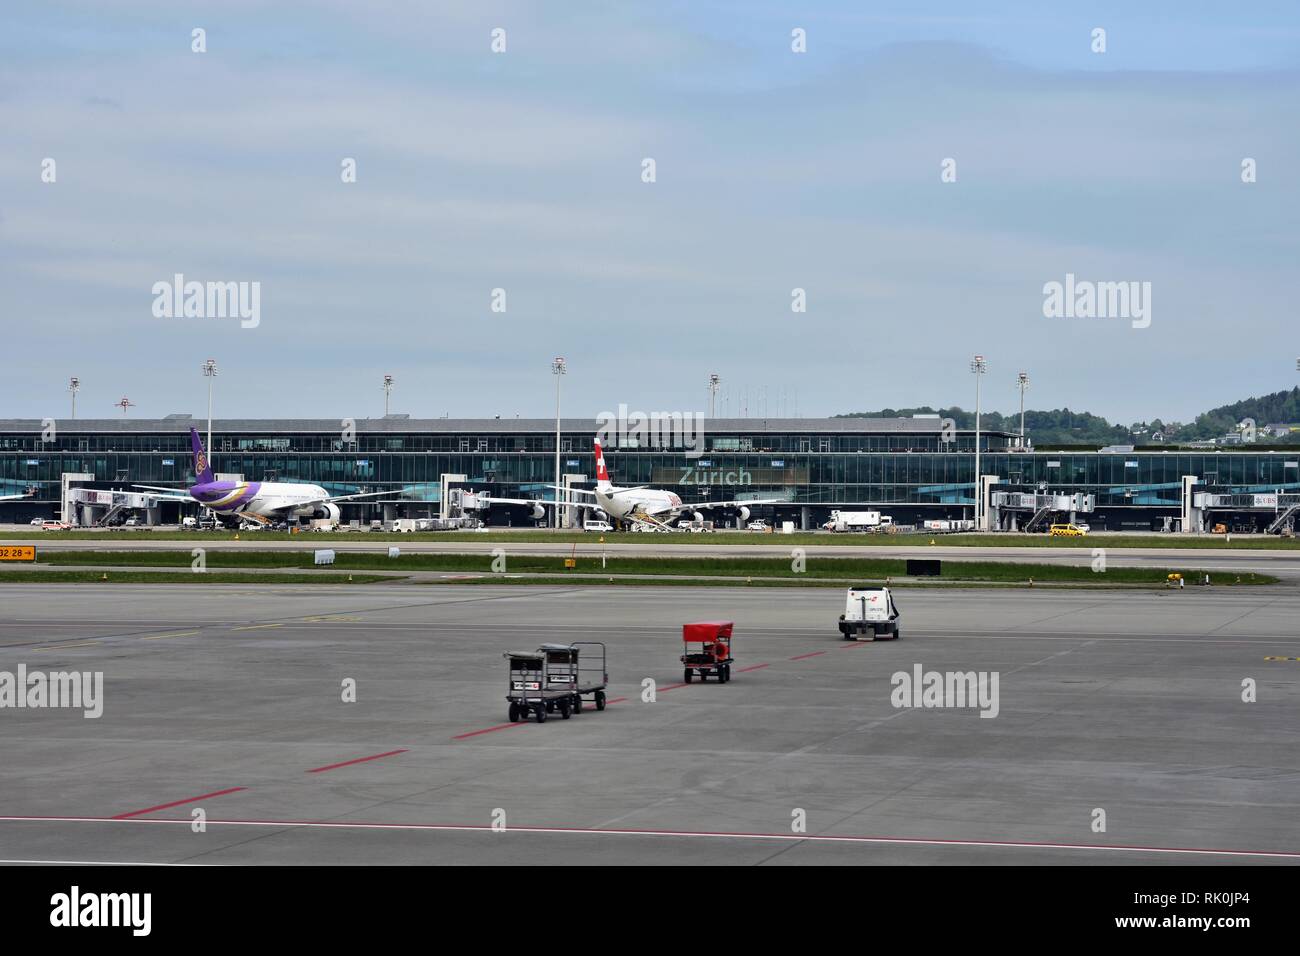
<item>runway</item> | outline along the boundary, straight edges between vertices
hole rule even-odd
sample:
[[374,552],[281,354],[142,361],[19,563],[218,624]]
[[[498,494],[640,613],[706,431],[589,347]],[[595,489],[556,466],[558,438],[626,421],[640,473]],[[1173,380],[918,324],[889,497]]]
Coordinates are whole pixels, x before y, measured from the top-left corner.
[[[442,587],[427,591],[268,586],[14,585],[6,585],[0,616],[0,669],[103,672],[103,716],[93,720],[72,709],[0,709],[0,841],[5,859],[192,863],[501,863],[974,864],[1297,863],[1300,859],[1300,633],[1300,596],[1288,590],[1087,593],[962,590],[901,593],[902,641],[856,644],[837,637],[840,589]],[[538,725],[505,722],[506,651],[573,639],[608,643],[611,706]],[[983,719],[976,707],[895,707],[893,674],[910,672],[923,670],[997,673],[997,717]],[[736,671],[730,684],[681,684],[680,623],[717,617],[736,620]],[[1242,681],[1256,681],[1257,701],[1242,702]],[[344,702],[345,681],[355,681],[356,702]],[[205,831],[194,832],[194,810],[205,815]]]
[[[1221,573],[1264,573],[1274,575],[1291,584],[1300,584],[1300,550],[1186,548],[1107,548],[1105,536],[1096,536],[1087,547],[943,546],[900,546],[856,544],[782,544],[779,536],[765,536],[764,542],[737,544],[679,543],[662,540],[669,535],[652,534],[643,541],[600,542],[595,538],[577,543],[576,555],[671,557],[789,557],[797,546],[811,559],[825,557],[904,560],[911,558],[1066,565],[1088,567],[1094,559],[1093,548],[1104,549],[1108,565],[1119,567],[1158,568],[1190,567]],[[213,551],[247,550],[260,551],[331,549],[339,552],[358,551],[383,554],[392,545],[407,553],[479,554],[488,562],[497,549],[510,554],[566,557],[576,553],[574,543],[456,539],[368,540],[364,533],[345,540],[321,540],[307,533],[291,539],[271,533],[254,532],[239,541],[208,539],[196,534],[192,539],[151,539],[142,534],[139,540],[117,538],[104,540],[70,539],[0,540],[3,544],[35,544],[40,551],[190,551],[197,546]]]

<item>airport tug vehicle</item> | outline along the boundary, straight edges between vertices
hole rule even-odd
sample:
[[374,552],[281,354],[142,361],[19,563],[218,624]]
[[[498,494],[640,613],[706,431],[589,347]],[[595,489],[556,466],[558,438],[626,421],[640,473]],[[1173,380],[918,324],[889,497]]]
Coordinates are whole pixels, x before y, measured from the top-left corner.
[[563,719],[583,711],[584,697],[589,697],[598,711],[604,711],[606,704],[605,690],[608,682],[605,644],[598,642],[577,642],[570,644],[546,643],[533,652],[507,652],[503,655],[509,662],[508,718],[512,722],[528,719],[531,714],[540,724],[551,714],[558,712]]
[[731,648],[734,623],[729,621],[713,621],[683,624],[684,653],[679,657],[684,666],[684,681],[689,684],[697,673],[703,683],[711,673],[721,682],[729,682],[731,675],[731,666],[734,661]]
[[839,617],[839,630],[845,640],[862,640],[869,635],[872,640],[895,640],[900,637],[899,622],[900,614],[889,589],[885,587],[861,586],[850,588],[847,593],[845,613]]

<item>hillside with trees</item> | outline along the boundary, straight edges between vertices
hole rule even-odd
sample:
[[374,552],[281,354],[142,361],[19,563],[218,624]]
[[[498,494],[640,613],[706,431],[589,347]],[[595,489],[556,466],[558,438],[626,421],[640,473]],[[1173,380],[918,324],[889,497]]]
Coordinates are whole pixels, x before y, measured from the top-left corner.
[[[1248,418],[1256,423],[1258,443],[1300,444],[1300,432],[1283,437],[1265,435],[1263,427],[1275,423],[1300,424],[1300,387],[1217,407],[1199,415],[1191,424],[1157,418],[1148,421],[1136,421],[1126,426],[1089,413],[1066,408],[1051,410],[1025,410],[1026,433],[1033,444],[1043,446],[1077,445],[1096,446],[1115,444],[1161,444],[1174,445],[1216,439],[1236,432],[1238,424]],[[914,408],[888,408],[872,412],[856,412],[835,417],[911,417],[917,414],[934,414],[955,420],[958,429],[974,429],[975,413],[956,406],[941,408],[922,406]],[[990,430],[1020,433],[1019,412],[1005,414],[995,411],[981,411],[981,427]]]

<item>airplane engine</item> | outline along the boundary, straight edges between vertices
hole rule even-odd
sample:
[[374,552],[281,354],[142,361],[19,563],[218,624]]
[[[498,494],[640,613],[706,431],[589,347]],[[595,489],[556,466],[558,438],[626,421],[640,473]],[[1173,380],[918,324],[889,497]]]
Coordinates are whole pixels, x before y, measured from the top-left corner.
[[749,508],[742,505],[738,510],[739,520],[742,522],[746,522],[750,518],[751,512]]
[[539,521],[545,517],[545,508],[539,504],[534,504],[531,510],[532,518]]
[[314,520],[321,520],[326,519],[336,523],[340,520],[341,511],[338,505],[333,503],[322,503],[314,506],[309,517]]
[[694,511],[693,514],[693,521],[701,523],[705,520],[703,514],[699,511]]

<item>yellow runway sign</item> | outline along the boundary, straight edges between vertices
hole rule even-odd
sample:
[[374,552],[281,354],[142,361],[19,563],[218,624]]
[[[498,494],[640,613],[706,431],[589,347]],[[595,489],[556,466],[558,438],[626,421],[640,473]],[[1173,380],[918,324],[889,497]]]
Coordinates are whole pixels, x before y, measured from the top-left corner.
[[9,561],[34,562],[36,557],[36,551],[35,546],[29,545],[21,545],[11,546],[0,546],[0,561]]

